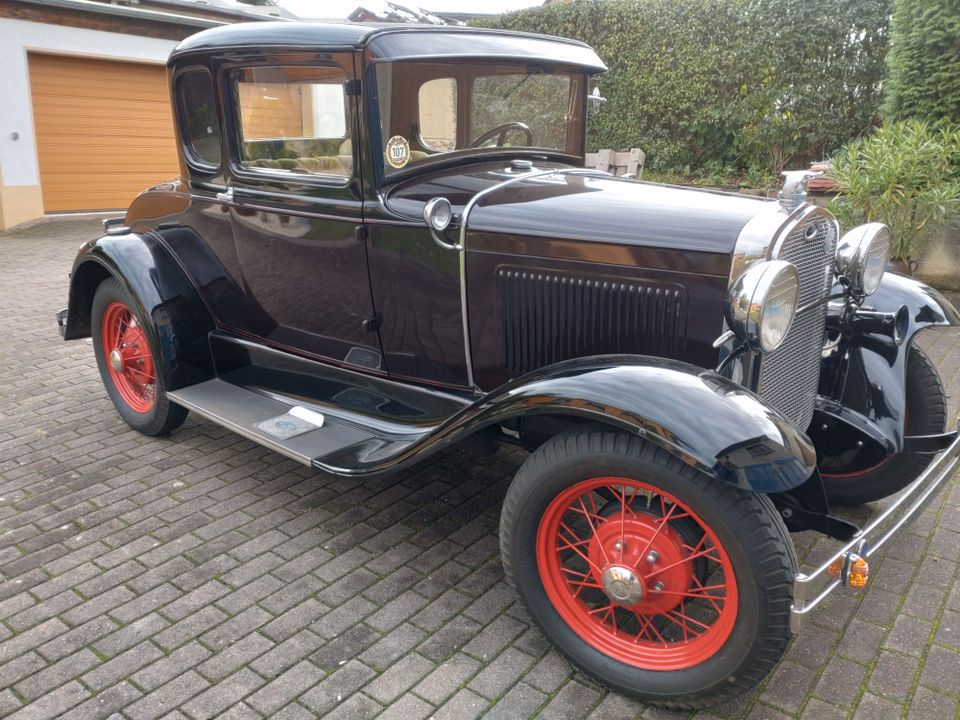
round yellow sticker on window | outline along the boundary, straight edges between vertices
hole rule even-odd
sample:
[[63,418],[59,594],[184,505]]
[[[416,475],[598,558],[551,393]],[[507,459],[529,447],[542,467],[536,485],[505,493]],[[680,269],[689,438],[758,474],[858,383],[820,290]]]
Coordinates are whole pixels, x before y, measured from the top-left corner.
[[390,165],[395,168],[402,168],[408,163],[410,156],[410,150],[408,141],[402,136],[397,135],[390,138],[386,145],[386,158]]

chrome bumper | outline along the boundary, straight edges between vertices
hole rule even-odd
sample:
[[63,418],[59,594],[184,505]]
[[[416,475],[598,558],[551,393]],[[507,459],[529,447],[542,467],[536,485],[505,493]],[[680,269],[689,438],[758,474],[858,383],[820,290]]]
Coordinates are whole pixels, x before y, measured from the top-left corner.
[[64,308],[56,312],[56,317],[59,333],[62,338],[65,334],[67,319],[67,315],[68,309]]
[[910,485],[902,493],[893,504],[873,520],[821,566],[808,574],[799,573],[795,576],[791,620],[791,631],[799,633],[815,608],[834,590],[843,583],[841,578],[831,576],[828,571],[830,565],[839,558],[845,564],[851,555],[868,558],[897,533],[907,522],[925,509],[951,477],[960,459],[960,434],[956,435],[950,445],[934,459],[924,472]]

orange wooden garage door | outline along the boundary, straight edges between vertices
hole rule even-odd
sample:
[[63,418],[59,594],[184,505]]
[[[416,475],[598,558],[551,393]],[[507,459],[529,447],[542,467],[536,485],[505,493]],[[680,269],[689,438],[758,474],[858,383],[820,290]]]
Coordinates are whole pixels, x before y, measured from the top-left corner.
[[48,212],[125,208],[138,192],[158,182],[176,177],[179,173],[165,68],[161,66],[30,53],[29,63],[33,110],[44,210]]

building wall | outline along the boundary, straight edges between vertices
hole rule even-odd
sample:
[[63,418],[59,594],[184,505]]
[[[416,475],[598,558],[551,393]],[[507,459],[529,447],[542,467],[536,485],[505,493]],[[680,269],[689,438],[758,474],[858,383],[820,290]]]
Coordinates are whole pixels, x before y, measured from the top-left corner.
[[[43,215],[42,202],[26,53],[30,51],[99,58],[164,64],[177,40],[152,38],[5,18],[0,18],[0,230]],[[123,108],[118,107],[117,112],[122,114]]]

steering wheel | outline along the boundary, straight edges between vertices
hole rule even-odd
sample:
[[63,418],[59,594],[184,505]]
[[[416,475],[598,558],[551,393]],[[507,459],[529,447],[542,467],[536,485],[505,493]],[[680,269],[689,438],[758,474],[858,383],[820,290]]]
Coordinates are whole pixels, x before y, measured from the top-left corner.
[[526,136],[526,142],[528,146],[533,146],[533,133],[529,126],[520,122],[508,122],[485,132],[468,144],[467,148],[476,148],[492,138],[497,137],[496,147],[502,147],[508,133],[512,130],[518,130],[523,132]]

